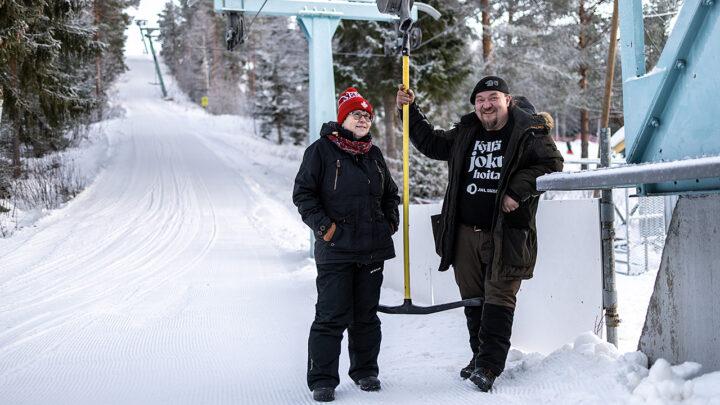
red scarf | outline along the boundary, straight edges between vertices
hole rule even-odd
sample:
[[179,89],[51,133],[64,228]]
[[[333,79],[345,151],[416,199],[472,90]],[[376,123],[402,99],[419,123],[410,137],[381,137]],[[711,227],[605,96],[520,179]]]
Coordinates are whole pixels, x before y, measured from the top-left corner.
[[327,135],[328,139],[329,139],[334,143],[342,150],[353,155],[357,155],[364,154],[368,153],[372,146],[372,141],[353,141],[333,133],[334,134]]

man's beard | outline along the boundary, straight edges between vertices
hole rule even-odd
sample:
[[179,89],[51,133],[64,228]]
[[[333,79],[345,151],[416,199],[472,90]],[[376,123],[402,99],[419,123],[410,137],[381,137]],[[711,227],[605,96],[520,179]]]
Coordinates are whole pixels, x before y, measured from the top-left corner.
[[492,111],[488,113],[484,112],[481,113],[481,118],[480,120],[485,130],[497,130],[498,122],[498,118],[497,111]]

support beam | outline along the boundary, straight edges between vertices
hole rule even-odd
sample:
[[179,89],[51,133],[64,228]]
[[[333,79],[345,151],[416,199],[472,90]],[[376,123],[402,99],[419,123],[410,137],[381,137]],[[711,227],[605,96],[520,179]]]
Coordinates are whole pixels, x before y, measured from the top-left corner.
[[[620,322],[620,318],[618,314],[615,274],[614,235],[615,235],[614,224],[615,205],[613,200],[612,189],[602,189],[600,205],[603,264],[603,305],[605,313],[605,317],[606,335],[607,341],[617,347],[618,345],[618,327]],[[611,133],[610,128],[602,128],[600,143],[600,151],[601,165],[606,168],[610,167],[611,155],[610,141]]]
[[[214,7],[216,12],[220,13],[225,11],[257,12],[262,9],[262,15],[291,17],[306,14],[332,16],[344,19],[375,21],[396,21],[398,17],[379,13],[375,1],[321,0],[310,1],[300,0],[258,0],[214,0]],[[417,20],[417,6],[411,10],[413,20]]]
[[564,172],[545,175],[537,179],[537,189],[542,191],[553,190],[590,190],[606,188],[627,187],[633,187],[641,184],[667,182],[686,180],[714,179],[720,182],[720,156],[716,156],[669,162],[653,163],[630,165],[577,172]]
[[340,18],[307,16],[297,18],[307,38],[309,50],[309,97],[310,101],[309,106],[309,144],[318,139],[320,127],[323,122],[336,120],[335,89],[332,50],[332,37],[340,22]]
[[645,74],[644,28],[642,8],[642,0],[623,0],[618,3],[621,28],[620,36],[622,67],[622,76],[623,82],[640,76]]
[[[655,70],[660,77],[654,91],[652,102],[647,110],[641,115],[636,114],[634,118],[640,118],[634,142],[627,147],[626,156],[628,162],[637,163],[645,161],[646,150],[651,140],[662,125],[667,125],[669,118],[666,112],[666,106],[681,89],[677,88],[681,77],[693,73],[690,69],[693,61],[690,54],[692,47],[700,33],[705,31],[704,25],[713,8],[714,3],[707,0],[688,0],[683,7],[682,18],[687,22],[673,32],[672,39],[666,46]],[[628,106],[632,106],[633,91],[638,87],[631,87],[628,92],[628,98],[624,100]],[[629,64],[636,63],[635,70],[639,72],[641,61],[637,58]],[[648,88],[641,88],[644,96],[648,96]],[[635,49],[636,55],[639,50]],[[644,66],[644,55],[642,61]]]

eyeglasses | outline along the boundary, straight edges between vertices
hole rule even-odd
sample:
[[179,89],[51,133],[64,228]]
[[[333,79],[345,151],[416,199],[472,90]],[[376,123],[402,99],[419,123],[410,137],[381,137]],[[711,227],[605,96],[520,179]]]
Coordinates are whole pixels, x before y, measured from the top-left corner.
[[363,118],[369,122],[373,122],[373,117],[371,114],[361,110],[357,110],[350,113],[351,116],[358,121]]

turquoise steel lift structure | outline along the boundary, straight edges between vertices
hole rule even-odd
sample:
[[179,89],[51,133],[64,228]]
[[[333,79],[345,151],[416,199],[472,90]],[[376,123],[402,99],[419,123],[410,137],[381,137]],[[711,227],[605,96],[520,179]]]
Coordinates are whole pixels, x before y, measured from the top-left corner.
[[[159,62],[156,53],[153,42],[157,38],[157,34],[153,33],[160,30],[157,28],[151,28],[146,26],[147,22],[146,20],[137,20],[135,24],[139,27],[146,53],[148,52],[147,46],[150,45],[150,53],[152,54],[156,72],[156,74],[162,93],[164,99],[167,99],[168,95],[164,82]],[[147,38],[147,43],[145,42],[145,38]]]

